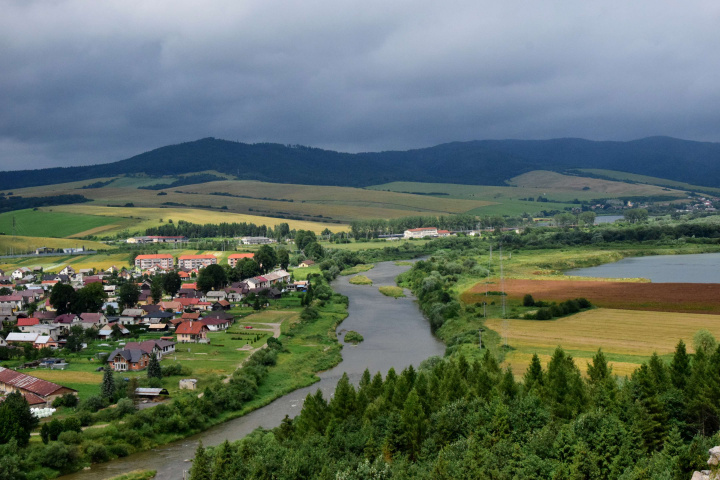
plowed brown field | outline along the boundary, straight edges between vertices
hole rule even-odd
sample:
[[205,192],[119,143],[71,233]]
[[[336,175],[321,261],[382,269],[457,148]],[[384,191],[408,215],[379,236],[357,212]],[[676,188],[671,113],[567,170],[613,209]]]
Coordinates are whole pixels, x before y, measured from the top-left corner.
[[[586,298],[598,307],[621,309],[678,312],[693,313],[720,314],[720,284],[692,283],[644,283],[564,280],[526,280],[513,279],[505,281],[505,290],[509,298],[520,299],[526,294],[531,294],[536,300],[551,301],[560,301],[582,297]],[[482,284],[478,284],[462,294],[461,299],[468,304],[482,301],[486,286]],[[492,285],[491,290],[499,290],[499,285]]]

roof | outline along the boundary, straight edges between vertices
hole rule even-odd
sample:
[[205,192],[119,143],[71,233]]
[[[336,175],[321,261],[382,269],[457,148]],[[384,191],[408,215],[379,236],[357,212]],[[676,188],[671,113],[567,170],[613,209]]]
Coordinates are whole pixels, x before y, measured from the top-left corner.
[[201,320],[201,322],[206,325],[221,325],[228,324],[229,320],[225,319],[215,318],[205,318]]
[[126,309],[122,311],[122,316],[129,316],[133,317],[137,316],[141,316],[145,313],[144,310],[140,309]]
[[210,254],[201,254],[199,255],[183,255],[178,257],[178,260],[203,259],[214,259],[218,258],[214,255]]
[[175,314],[168,312],[158,310],[160,311],[150,312],[143,316],[142,318],[173,318]]
[[188,313],[187,312],[182,314],[182,319],[199,319],[200,315],[200,312]]
[[143,355],[149,354],[145,351],[137,349],[125,349],[117,349],[112,352],[108,357],[108,362],[114,361],[115,358],[119,355],[123,357],[127,361],[131,363],[137,363],[142,359]]
[[[6,368],[0,366],[0,382],[10,385],[16,388],[23,389],[41,397],[46,397],[63,388],[68,388],[57,384],[28,375]],[[68,389],[74,391],[73,389]]]
[[21,301],[23,300],[23,296],[19,295],[7,295],[3,296],[0,296],[0,302],[4,302]]
[[181,290],[197,290],[197,286],[196,283],[185,283],[181,284]]
[[53,338],[47,335],[39,335],[35,341],[36,344],[46,344],[54,340]]
[[180,324],[176,329],[176,334],[199,334],[202,330],[207,328],[203,323],[199,322],[188,321]]
[[54,323],[58,323],[69,324],[73,322],[76,318],[77,316],[74,314],[65,314],[58,316],[54,319]]
[[8,342],[16,341],[19,342],[35,342],[35,341],[39,335],[36,333],[24,333],[12,332],[7,335],[6,340]]
[[103,316],[104,318],[104,314],[98,313],[81,313],[80,316],[81,320],[86,323],[99,323],[102,319]]
[[172,259],[173,257],[172,255],[168,254],[147,254],[143,255],[138,255],[135,260],[154,259]]
[[240,253],[236,254],[232,254],[228,256],[228,259],[235,259],[250,258],[254,258],[254,253]]
[[17,323],[17,327],[24,326],[29,326],[38,325],[41,321],[37,318],[18,318]]
[[167,390],[163,388],[154,388],[140,387],[135,389],[135,394],[137,395],[150,396],[165,395],[169,394]]

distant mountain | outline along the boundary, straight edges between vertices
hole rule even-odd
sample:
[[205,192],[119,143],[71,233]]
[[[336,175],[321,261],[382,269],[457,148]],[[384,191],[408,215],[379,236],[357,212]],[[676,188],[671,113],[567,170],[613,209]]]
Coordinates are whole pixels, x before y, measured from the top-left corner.
[[173,175],[210,170],[215,170],[238,178],[283,183],[350,186],[361,187],[393,181],[502,185],[505,180],[528,171],[540,169],[560,171],[579,168],[599,168],[646,175],[714,187],[720,186],[720,143],[688,141],[666,137],[651,137],[628,142],[594,141],[572,138],[545,140],[491,140],[449,143],[422,149],[352,154],[307,147],[288,146],[268,143],[247,144],[210,138],[159,148],[118,162],[90,166],[4,172],[0,176],[0,189],[5,190],[126,174]]

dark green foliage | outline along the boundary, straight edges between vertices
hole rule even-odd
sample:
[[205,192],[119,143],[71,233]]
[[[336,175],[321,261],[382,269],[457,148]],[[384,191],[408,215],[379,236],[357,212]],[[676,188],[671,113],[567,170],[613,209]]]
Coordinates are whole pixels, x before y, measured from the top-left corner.
[[56,283],[51,290],[50,298],[50,302],[56,310],[58,315],[70,313],[72,305],[76,296],[76,291],[71,285],[64,283]]
[[101,386],[101,397],[108,399],[113,399],[115,392],[115,384],[113,372],[110,366],[107,362],[104,367],[103,374],[103,378]]
[[139,286],[132,281],[127,282],[122,284],[118,291],[118,302],[120,305],[121,309],[129,308],[137,304],[140,295],[140,291]]
[[28,444],[31,432],[38,423],[37,418],[32,415],[30,411],[30,406],[20,392],[12,392],[6,396],[4,400],[0,403],[0,444],[6,444],[13,440],[20,446],[24,446]]
[[56,195],[44,197],[37,197],[5,196],[0,194],[0,213],[10,211],[56,205],[63,205],[88,202],[92,200],[81,195],[73,194],[66,194],[64,195]]
[[260,273],[265,273],[273,270],[277,262],[277,256],[275,250],[271,247],[267,245],[262,245],[255,254],[253,260],[258,264]]
[[147,373],[148,378],[156,378],[160,379],[164,376],[158,359],[156,354],[152,352],[148,366]]
[[173,297],[177,294],[181,286],[182,282],[181,278],[177,272],[169,272],[163,276],[163,289],[169,296]]
[[523,298],[523,306],[527,307],[531,307],[535,305],[535,302],[531,294],[526,294]]
[[208,291],[223,288],[227,283],[227,276],[223,267],[217,264],[211,264],[201,269],[197,281],[197,288],[206,294]]

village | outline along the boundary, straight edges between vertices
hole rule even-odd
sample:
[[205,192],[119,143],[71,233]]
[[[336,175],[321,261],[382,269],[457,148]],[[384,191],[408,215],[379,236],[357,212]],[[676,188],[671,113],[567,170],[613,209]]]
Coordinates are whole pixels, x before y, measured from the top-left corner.
[[[108,369],[119,374],[144,378],[152,362],[175,361],[177,373],[195,372],[200,377],[222,373],[229,375],[243,359],[266,344],[267,338],[280,336],[280,326],[285,316],[262,312],[273,303],[278,308],[288,308],[300,302],[298,294],[306,291],[308,282],[304,280],[293,281],[293,276],[284,268],[272,266],[266,273],[235,281],[227,281],[219,288],[205,289],[197,287],[205,269],[210,267],[224,271],[238,271],[238,262],[251,262],[256,270],[252,253],[229,254],[226,266],[218,266],[218,257],[210,253],[178,256],[160,253],[136,255],[133,268],[112,267],[106,270],[78,269],[67,264],[56,273],[44,273],[40,269],[22,268],[6,272],[0,271],[0,403],[10,393],[20,391],[35,412],[52,407],[56,400],[68,394],[83,398],[97,394],[102,371]],[[75,313],[51,302],[52,293],[64,288],[76,293],[94,290],[102,300],[97,309]],[[145,401],[162,400],[168,397],[168,387],[172,390],[197,388],[198,378],[181,378],[160,384],[156,382],[136,388],[136,394]],[[153,298],[153,282],[171,274],[180,280],[176,291],[154,290],[158,298]],[[129,302],[120,295],[124,285],[131,285],[137,296]],[[315,263],[307,259],[294,268],[301,273]],[[239,324],[238,320],[260,313],[256,320]]]

